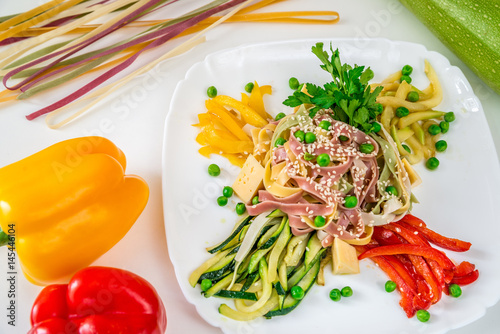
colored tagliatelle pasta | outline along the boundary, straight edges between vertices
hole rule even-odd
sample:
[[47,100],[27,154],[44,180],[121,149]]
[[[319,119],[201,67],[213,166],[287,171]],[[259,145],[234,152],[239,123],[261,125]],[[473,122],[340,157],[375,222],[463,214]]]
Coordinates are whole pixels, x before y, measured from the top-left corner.
[[[269,210],[279,209],[288,216],[290,226],[294,235],[299,235],[317,230],[323,247],[331,245],[335,237],[358,244],[361,237],[366,237],[365,226],[371,227],[388,223],[402,217],[410,207],[411,184],[403,165],[395,151],[393,144],[381,136],[375,135],[369,136],[361,131],[345,123],[332,119],[326,111],[318,113],[311,119],[305,107],[301,107],[297,112],[282,119],[277,126],[271,142],[272,149],[268,160],[264,162],[265,166],[264,189],[258,191],[259,204],[247,205],[248,214],[255,216]],[[281,137],[287,141],[282,145],[277,145]],[[307,143],[307,137],[315,137],[314,141]]]
[[[191,273],[189,281],[194,288],[199,283],[205,297],[233,298],[235,309],[223,303],[218,312],[232,319],[247,321],[263,316],[267,318],[285,315],[295,309],[314,284],[325,285],[324,269],[330,262],[333,274],[359,274],[359,259],[371,258],[390,278],[401,294],[400,304],[407,316],[428,319],[427,309],[440,300],[442,293],[456,295],[462,285],[473,283],[479,275],[473,264],[464,261],[457,266],[440,251],[433,248],[431,243],[450,250],[463,252],[470,248],[470,243],[442,236],[429,229],[422,221],[410,214],[415,199],[411,189],[422,181],[411,165],[424,151],[409,152],[402,148],[403,134],[410,144],[413,132],[425,111],[439,118],[445,114],[421,109],[435,107],[443,97],[437,77],[428,63],[425,67],[432,85],[422,93],[422,102],[408,100],[408,92],[416,90],[405,81],[394,83],[395,77],[407,75],[399,71],[374,89],[367,83],[374,75],[368,67],[341,65],[337,49],[330,60],[319,42],[312,50],[324,64],[323,69],[331,73],[334,80],[322,88],[311,84],[300,87],[283,103],[295,109],[288,115],[280,114],[273,120],[265,109],[262,94],[271,93],[271,87],[255,84],[250,95],[242,94],[241,101],[225,96],[216,96],[206,101],[208,112],[199,115],[200,132],[196,141],[205,146],[200,149],[202,155],[220,154],[242,168],[232,187],[225,187],[219,205],[226,205],[233,192],[242,200],[236,206],[236,213],[242,217],[228,237],[219,244],[206,249],[213,256]],[[337,301],[352,294],[351,287],[330,291],[330,299]],[[404,105],[412,109],[405,115],[388,113],[392,109]]]

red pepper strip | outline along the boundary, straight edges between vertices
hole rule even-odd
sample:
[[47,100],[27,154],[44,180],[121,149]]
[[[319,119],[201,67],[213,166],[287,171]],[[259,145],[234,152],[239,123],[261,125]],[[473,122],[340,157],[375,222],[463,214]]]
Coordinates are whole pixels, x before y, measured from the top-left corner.
[[[435,260],[427,259],[427,263],[422,257],[411,255],[409,257],[416,269],[425,279],[431,289],[431,294],[430,299],[433,304],[437,303],[440,300],[442,292],[445,287],[445,282],[443,270]],[[411,244],[430,247],[430,243],[418,234],[413,233],[402,224],[394,223],[384,225],[384,227],[398,234]]]
[[412,275],[401,261],[395,256],[385,256],[386,261],[388,262],[401,277],[407,284],[411,289],[414,294],[417,294],[418,289],[417,282]]
[[154,288],[143,278],[125,270],[102,267],[88,267],[75,274],[68,284],[50,285],[44,288],[34,302],[31,314],[31,322],[33,326],[28,334],[90,333],[161,334],[165,332],[167,324],[165,309],[161,300]]
[[469,250],[471,246],[471,243],[457,239],[445,237],[425,227],[416,227],[426,238],[428,240],[432,243],[440,247],[457,252],[464,252]]
[[382,246],[368,250],[359,255],[357,259],[361,260],[365,258],[377,256],[390,255],[400,254],[417,255],[427,258],[432,259],[438,262],[440,266],[446,269],[454,270],[455,266],[451,260],[442,252],[438,250],[431,247],[423,246],[419,245],[403,244],[393,245]]
[[409,224],[413,226],[422,227],[426,227],[426,226],[425,222],[421,219],[410,214],[406,214],[399,222],[404,222]]
[[[394,268],[387,260],[386,257],[377,256],[370,259],[373,261],[388,275],[390,279],[396,283],[401,294],[401,299],[399,303],[405,312],[408,318],[414,317],[416,311],[413,304],[413,297],[415,296],[411,289],[405,281]],[[370,249],[365,246],[355,246],[358,250],[364,253]]]
[[[466,242],[458,239],[450,238],[444,236],[428,228],[420,222],[418,218],[410,215],[407,215],[401,220],[415,227],[427,240],[436,245],[443,248],[454,251],[459,252],[463,252],[469,250],[471,246],[471,242]],[[410,219],[404,219],[408,216],[411,216]]]
[[464,276],[469,274],[475,270],[475,265],[470,263],[471,262],[463,261],[457,267],[454,273],[456,277],[457,276]]
[[372,236],[372,239],[376,240],[380,245],[389,245],[400,244],[403,242],[402,241],[395,233],[384,228],[379,226],[375,226],[374,229]]
[[420,256],[412,255],[407,255],[412,262],[415,267],[416,271],[421,275],[422,275],[429,286],[430,290],[429,300],[433,304],[437,303],[440,300],[442,292],[442,287],[436,279],[424,258]]
[[461,285],[461,286],[470,284],[477,280],[479,276],[479,272],[478,270],[474,270],[474,271],[468,274],[469,275],[460,276],[456,276],[451,280],[450,284],[456,284]]
[[423,245],[427,246],[431,246],[429,242],[420,232],[417,228],[409,224],[403,222],[399,222],[397,223],[393,223],[400,228],[405,235],[407,234],[411,235],[409,237],[415,242],[410,242],[410,243]]

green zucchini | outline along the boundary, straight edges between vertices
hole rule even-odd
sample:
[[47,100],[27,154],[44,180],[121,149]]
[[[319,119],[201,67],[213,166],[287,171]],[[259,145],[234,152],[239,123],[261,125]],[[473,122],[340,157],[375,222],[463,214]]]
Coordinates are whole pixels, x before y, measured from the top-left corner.
[[271,218],[271,217],[275,218],[276,217],[283,217],[287,215],[282,211],[280,209],[276,209],[270,213],[267,217]]
[[208,252],[212,254],[225,249],[225,248],[231,241],[235,240],[239,240],[238,236],[244,227],[249,224],[253,216],[249,216],[244,219],[241,222],[231,234],[231,235],[218,245],[211,248],[207,249]]
[[304,263],[307,267],[313,261],[315,257],[318,253],[323,247],[321,244],[321,242],[317,236],[316,232],[310,238],[307,244]]
[[[289,313],[297,307],[301,301],[294,299],[289,293],[284,300],[283,304],[279,306],[265,315],[266,318],[272,318],[270,317],[285,315]],[[301,287],[306,295],[307,293],[314,284],[320,268],[320,261],[316,261],[311,268],[307,273],[296,285]]]
[[238,247],[233,248],[227,255],[218,262],[212,266],[205,272],[199,277],[198,282],[199,284],[204,279],[209,279],[215,281],[221,278],[225,272],[233,268],[235,263],[234,259],[237,253]]
[[326,250],[327,249],[323,248],[317,252],[313,257],[312,255],[312,259],[307,265],[305,262],[294,272],[293,276],[289,278],[288,283],[288,288],[290,289],[300,281],[304,277],[317,262],[319,262],[323,255]]
[[279,225],[277,229],[267,240],[263,238],[258,242],[257,246],[261,249],[266,249],[272,246],[276,241],[283,230],[288,220],[285,218],[283,218],[280,225]]
[[233,273],[229,273],[205,292],[204,295],[207,299],[208,298],[213,296],[221,290],[226,288],[231,284],[233,277],[239,278],[238,277],[238,275],[234,275]]
[[[256,271],[252,273],[247,275],[247,278],[240,291],[244,292],[250,288],[252,284],[253,284],[260,278],[259,273],[260,272]],[[245,271],[245,273],[248,273],[248,271]]]
[[473,71],[488,85],[496,92],[500,94],[500,5],[498,1],[484,0],[421,0],[417,1],[407,0],[400,0],[403,4]]
[[239,299],[249,300],[253,301],[257,301],[257,297],[255,293],[251,292],[236,291],[226,290],[221,290],[215,294],[213,295],[215,296],[224,298]]

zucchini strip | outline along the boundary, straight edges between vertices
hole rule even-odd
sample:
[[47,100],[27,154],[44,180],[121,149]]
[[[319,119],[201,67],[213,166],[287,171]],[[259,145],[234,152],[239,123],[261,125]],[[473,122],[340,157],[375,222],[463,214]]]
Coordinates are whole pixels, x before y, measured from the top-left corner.
[[241,312],[245,312],[250,313],[258,310],[263,307],[270,298],[274,289],[273,288],[272,284],[268,282],[267,274],[268,270],[267,261],[263,258],[261,258],[259,264],[259,272],[263,286],[263,290],[262,294],[259,298],[258,301],[250,305],[246,305],[242,303],[237,305],[237,310]]
[[233,239],[237,238],[240,232],[243,228],[245,226],[250,223],[250,222],[253,217],[254,216],[248,216],[243,219],[229,237],[221,243],[206,250],[212,254],[217,252],[220,250],[224,249],[224,247],[230,243]]
[[288,219],[289,218],[285,217],[282,219],[286,220],[286,224],[271,252],[269,257],[269,261],[268,265],[269,269],[268,274],[268,280],[273,283],[277,277],[278,264],[280,257],[282,253],[292,236],[290,227],[288,223]]
[[[278,306],[278,294],[274,290],[270,299],[259,309],[253,312],[248,313],[234,310],[225,304],[221,304],[219,308],[219,313],[225,316],[234,320],[241,321],[248,321],[253,320],[264,315]],[[235,300],[235,304],[243,301],[239,300]]]
[[208,270],[211,267],[217,263],[228,254],[230,250],[226,250],[212,257],[205,262],[194,271],[191,274],[189,278],[189,282],[192,287],[195,287],[198,281],[202,274]]

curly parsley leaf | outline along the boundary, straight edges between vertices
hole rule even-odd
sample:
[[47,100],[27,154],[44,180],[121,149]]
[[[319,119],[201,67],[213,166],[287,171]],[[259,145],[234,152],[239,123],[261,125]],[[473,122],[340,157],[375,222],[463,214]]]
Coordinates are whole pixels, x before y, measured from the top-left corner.
[[356,127],[361,130],[368,133],[372,130],[372,123],[381,112],[380,104],[376,103],[376,99],[383,87],[377,87],[372,91],[368,83],[374,76],[372,69],[356,65],[342,64],[340,60],[339,49],[334,50],[330,44],[331,55],[323,49],[323,43],[317,43],[312,49],[312,53],[316,55],[321,62],[320,68],[331,74],[333,80],[327,83],[322,87],[309,83],[305,85],[307,93],[300,91],[296,91],[283,102],[287,106],[294,107],[304,104],[309,104],[314,106],[310,109],[310,116],[313,117],[319,109],[331,109],[333,112],[332,117]]

